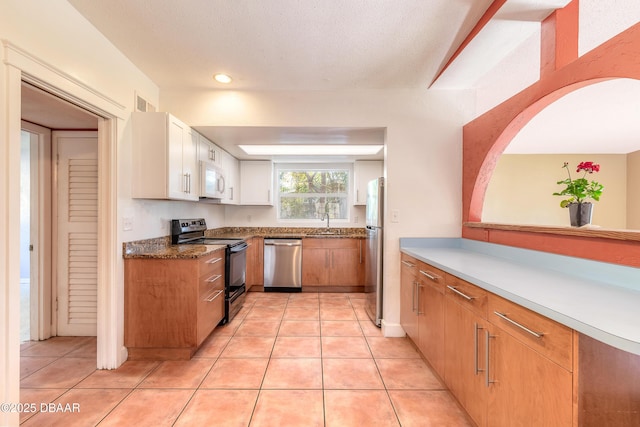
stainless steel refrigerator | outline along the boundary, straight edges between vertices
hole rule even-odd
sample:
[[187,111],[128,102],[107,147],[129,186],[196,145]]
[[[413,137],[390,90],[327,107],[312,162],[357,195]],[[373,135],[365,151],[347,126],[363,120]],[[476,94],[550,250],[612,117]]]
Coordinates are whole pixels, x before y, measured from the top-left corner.
[[383,251],[384,187],[384,178],[381,177],[368,182],[366,204],[366,234],[367,232],[365,251],[365,284],[364,288],[366,296],[365,307],[367,314],[375,325],[380,326],[383,316]]

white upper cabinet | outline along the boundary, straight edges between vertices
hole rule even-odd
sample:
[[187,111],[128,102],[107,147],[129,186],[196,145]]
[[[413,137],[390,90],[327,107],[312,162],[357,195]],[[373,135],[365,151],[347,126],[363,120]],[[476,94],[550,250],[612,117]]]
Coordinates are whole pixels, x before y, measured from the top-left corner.
[[197,161],[198,139],[187,125],[168,113],[160,112],[133,112],[132,119],[133,142],[132,193],[133,198],[168,199],[198,201],[199,187],[198,162]]
[[198,144],[198,161],[208,161],[214,164],[219,167],[222,167],[222,156],[223,150],[212,142],[202,135],[194,131],[195,134],[197,134]]
[[353,205],[366,205],[367,187],[368,182],[372,180],[383,176],[383,161],[354,161],[354,186]]
[[240,182],[240,176],[239,161],[234,157],[222,149],[221,156],[221,166],[224,171],[226,183],[224,197],[221,199],[221,203],[228,204],[238,204],[240,199],[240,190],[239,186]]
[[272,161],[254,161],[240,160],[240,205],[268,205],[273,206],[274,202],[273,187],[273,179],[274,169]]

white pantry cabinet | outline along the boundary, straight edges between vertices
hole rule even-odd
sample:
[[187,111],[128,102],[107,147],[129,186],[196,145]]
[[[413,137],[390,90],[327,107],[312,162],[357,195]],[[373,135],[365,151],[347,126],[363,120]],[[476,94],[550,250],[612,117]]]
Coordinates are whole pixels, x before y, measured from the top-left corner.
[[199,201],[199,181],[197,155],[198,142],[197,137],[187,125],[169,113],[159,112],[132,112],[133,156],[132,196],[136,198],[165,199]]
[[263,205],[274,206],[273,196],[273,181],[274,169],[272,161],[256,161],[240,160],[240,205]]
[[239,161],[234,157],[222,149],[221,154],[221,167],[225,175],[225,191],[224,196],[221,200],[221,203],[226,204],[238,204],[240,197],[239,185],[240,181]]
[[354,194],[353,205],[366,205],[367,187],[368,182],[379,177],[383,176],[383,165],[382,161],[354,161]]

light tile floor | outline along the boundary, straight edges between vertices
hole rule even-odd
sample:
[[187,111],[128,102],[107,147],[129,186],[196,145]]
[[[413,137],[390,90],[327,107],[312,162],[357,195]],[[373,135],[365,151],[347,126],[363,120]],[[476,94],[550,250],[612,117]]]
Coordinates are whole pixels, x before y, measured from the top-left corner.
[[55,403],[54,408],[79,407],[81,411],[64,413],[51,411],[21,414],[21,423],[26,426],[270,426],[376,427],[381,426],[473,426],[467,416],[406,338],[385,338],[365,315],[363,294],[308,294],[252,293],[248,294],[246,305],[232,322],[216,329],[190,361],[127,361],[117,370],[95,370],[96,338],[78,337],[57,337],[46,341],[23,343],[21,358],[21,401],[25,404]]

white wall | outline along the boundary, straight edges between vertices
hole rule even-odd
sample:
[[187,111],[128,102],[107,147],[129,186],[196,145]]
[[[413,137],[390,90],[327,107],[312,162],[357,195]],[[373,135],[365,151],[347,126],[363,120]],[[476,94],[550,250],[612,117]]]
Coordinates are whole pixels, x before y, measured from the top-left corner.
[[[385,319],[392,334],[399,323],[399,237],[460,237],[461,207],[461,126],[464,121],[462,107],[470,98],[458,92],[417,90],[388,91],[241,92],[227,91],[194,91],[188,94],[165,91],[161,94],[161,108],[172,112],[194,126],[321,126],[340,127],[383,127],[387,129],[385,153],[386,198],[387,214],[393,209],[399,210],[399,223],[385,222]],[[247,215],[252,215],[251,225],[258,225],[257,219],[268,221],[272,226],[276,208],[252,207],[227,207],[227,221],[245,223]]]

